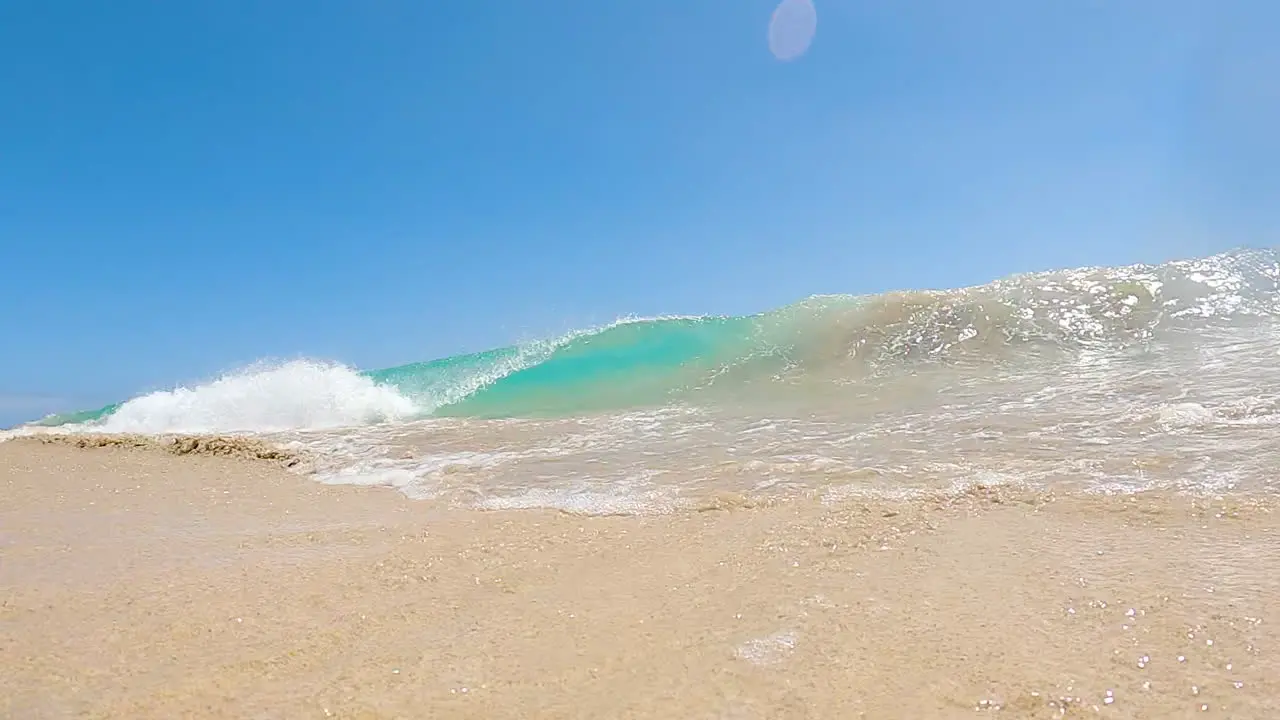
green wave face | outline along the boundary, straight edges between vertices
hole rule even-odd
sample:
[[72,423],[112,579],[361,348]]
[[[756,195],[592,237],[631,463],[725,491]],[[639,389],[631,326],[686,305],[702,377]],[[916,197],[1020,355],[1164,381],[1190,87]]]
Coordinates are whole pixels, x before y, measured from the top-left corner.
[[124,403],[114,403],[105,407],[92,410],[85,410],[51,415],[29,424],[38,427],[53,427],[74,424],[91,424],[101,420],[115,412]]
[[760,353],[764,344],[759,336],[760,316],[715,318],[672,318],[619,323],[601,331],[576,335],[557,343],[515,347],[372,372],[370,378],[391,385],[440,416],[471,417],[557,416],[612,409],[661,405],[670,401],[674,395],[695,390],[720,369]]

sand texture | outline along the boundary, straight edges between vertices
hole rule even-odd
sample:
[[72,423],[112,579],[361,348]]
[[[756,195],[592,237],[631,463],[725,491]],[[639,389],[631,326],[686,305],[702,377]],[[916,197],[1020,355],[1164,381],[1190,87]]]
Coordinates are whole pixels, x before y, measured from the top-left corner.
[[803,499],[752,506],[727,496],[698,510],[655,517],[585,517],[547,511],[483,512],[405,498],[390,490],[322,485],[283,467],[300,461],[258,448],[142,442],[69,443],[26,439],[0,443],[0,715],[12,718],[712,718],[1280,718],[1280,524],[1271,502],[1149,494],[1134,496],[1054,495],[988,488],[895,501],[850,498],[829,504]]

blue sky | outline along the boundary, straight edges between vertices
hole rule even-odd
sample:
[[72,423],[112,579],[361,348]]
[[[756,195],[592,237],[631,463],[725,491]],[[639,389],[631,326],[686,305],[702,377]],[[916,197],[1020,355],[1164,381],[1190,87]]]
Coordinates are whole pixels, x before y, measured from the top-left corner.
[[977,283],[1013,272],[1060,266],[1152,261],[1274,241],[1280,185],[1280,55],[1273,40],[1280,14],[1277,3],[1222,0],[975,0],[817,0],[818,32],[808,55],[782,64],[767,51],[770,0],[503,2],[220,0],[84,2],[15,0],[0,4],[0,368],[0,424],[198,379],[265,357],[315,356],[374,368],[497,345],[630,314],[751,312],[814,294]]

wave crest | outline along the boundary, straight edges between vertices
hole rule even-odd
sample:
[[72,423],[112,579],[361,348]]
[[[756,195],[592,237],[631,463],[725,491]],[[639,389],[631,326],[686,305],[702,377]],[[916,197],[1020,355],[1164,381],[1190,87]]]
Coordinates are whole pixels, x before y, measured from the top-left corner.
[[95,429],[113,433],[184,434],[336,428],[402,419],[418,414],[418,406],[393,387],[379,383],[351,368],[339,364],[304,360],[296,360],[273,366],[259,366],[225,376],[205,384],[150,393],[125,402],[95,425]]
[[632,318],[546,340],[363,373],[339,364],[303,361],[253,368],[205,384],[145,395],[102,410],[48,418],[43,424],[127,433],[176,433],[261,432],[349,427],[425,416],[486,417],[561,416],[597,411],[650,408],[678,401],[713,405],[763,393],[859,382],[871,377],[897,376],[922,363],[960,363],[983,375],[996,365],[1016,361],[1042,366],[1090,353],[1149,349],[1167,338],[1198,339],[1208,328],[1280,319],[1280,252],[1269,250],[1242,250],[1157,265],[1083,268],[1020,275],[979,286],[947,290],[894,292],[870,296],[818,296],[772,311],[749,316]]

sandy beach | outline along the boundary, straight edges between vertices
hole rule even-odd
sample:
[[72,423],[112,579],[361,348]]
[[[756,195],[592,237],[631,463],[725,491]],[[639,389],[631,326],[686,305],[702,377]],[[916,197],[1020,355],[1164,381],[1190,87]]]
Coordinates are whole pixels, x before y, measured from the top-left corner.
[[727,495],[699,510],[654,517],[584,517],[548,511],[479,512],[414,501],[386,489],[325,486],[282,467],[289,459],[189,445],[181,454],[144,441],[88,448],[38,438],[0,443],[0,669],[0,712],[11,718],[701,718],[1198,717],[1264,718],[1280,712],[1280,536],[1270,503],[1163,495],[1062,497],[994,487],[900,501],[793,501],[757,507]]

